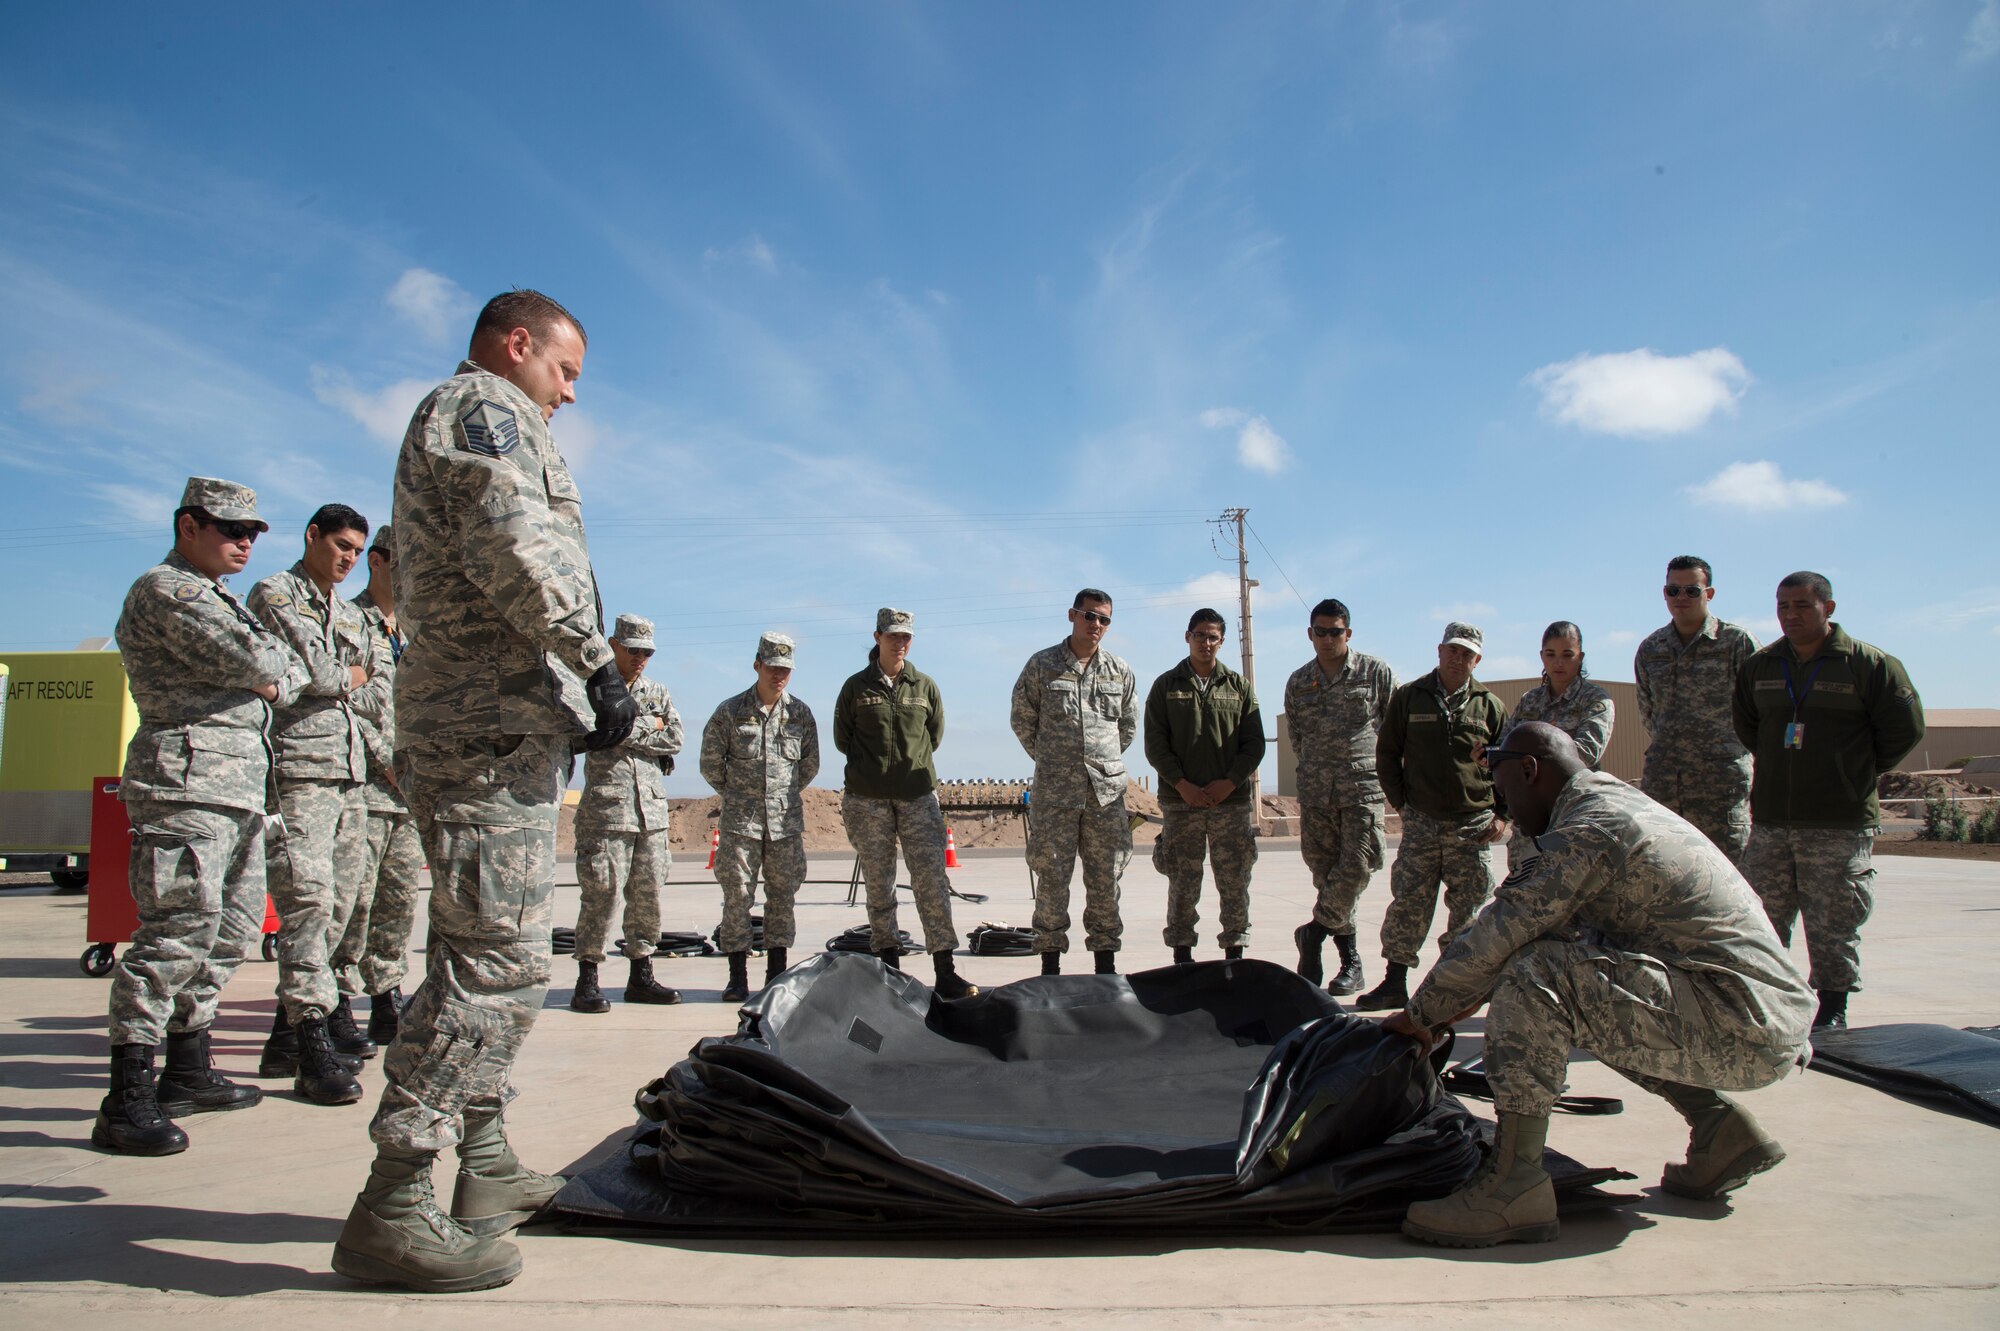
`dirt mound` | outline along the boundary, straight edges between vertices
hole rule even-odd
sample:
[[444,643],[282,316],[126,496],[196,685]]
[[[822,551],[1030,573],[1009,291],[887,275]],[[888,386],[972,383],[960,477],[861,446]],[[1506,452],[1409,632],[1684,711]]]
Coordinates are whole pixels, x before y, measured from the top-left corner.
[[1970,792],[1970,786],[1959,780],[1934,774],[1891,771],[1880,775],[1878,779],[1878,796],[1883,799],[1918,799],[1962,797]]

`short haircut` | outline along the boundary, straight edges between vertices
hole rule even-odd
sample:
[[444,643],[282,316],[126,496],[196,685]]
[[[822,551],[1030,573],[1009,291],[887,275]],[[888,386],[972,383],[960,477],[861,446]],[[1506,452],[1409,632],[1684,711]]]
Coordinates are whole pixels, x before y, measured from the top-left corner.
[[1212,608],[1204,607],[1195,611],[1188,622],[1187,632],[1192,633],[1200,624],[1213,624],[1223,629],[1226,637],[1226,622],[1222,615]]
[[472,334],[472,343],[475,347],[483,336],[491,334],[503,337],[515,327],[525,327],[537,341],[547,339],[557,322],[565,322],[575,330],[580,341],[587,347],[587,334],[576,317],[557,301],[532,289],[517,288],[491,298],[478,315]]
[[[1556,621],[1549,624],[1543,633],[1541,641],[1545,645],[1553,640],[1575,639],[1579,653],[1584,654],[1584,641],[1580,626],[1570,621]],[[1579,672],[1580,677],[1589,677],[1587,668],[1580,667]],[[1542,675],[1546,681],[1547,673],[1545,669]]]
[[1824,575],[1810,571],[1798,571],[1785,576],[1779,584],[1780,588],[1788,586],[1804,588],[1816,601],[1823,603],[1833,600],[1832,584]]
[[1670,559],[1667,565],[1668,572],[1699,570],[1703,577],[1703,586],[1714,586],[1712,570],[1707,561],[1693,555],[1681,555]]
[[1106,592],[1100,589],[1087,587],[1078,591],[1073,600],[1072,609],[1082,609],[1087,602],[1100,602],[1108,606],[1113,604],[1112,597]]
[[206,510],[198,506],[186,506],[177,508],[174,512],[172,522],[175,542],[180,539],[179,521],[184,516],[192,517],[198,526],[210,520]]
[[321,537],[326,537],[345,531],[356,531],[365,537],[370,530],[367,519],[355,509],[343,504],[331,503],[321,506],[312,516],[307,525],[308,530],[316,527]]
[[1309,621],[1323,617],[1339,619],[1347,627],[1352,627],[1352,621],[1347,607],[1340,600],[1333,598],[1326,598],[1313,606],[1309,614]]

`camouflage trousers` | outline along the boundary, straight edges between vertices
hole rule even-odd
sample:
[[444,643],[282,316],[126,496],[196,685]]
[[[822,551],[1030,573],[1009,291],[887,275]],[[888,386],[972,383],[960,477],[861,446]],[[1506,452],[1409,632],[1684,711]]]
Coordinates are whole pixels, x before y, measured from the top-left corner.
[[1216,941],[1225,948],[1246,946],[1250,938],[1249,887],[1258,852],[1249,803],[1197,809],[1181,805],[1164,805],[1162,829],[1152,851],[1153,867],[1168,878],[1167,919],[1162,938],[1169,947],[1193,947],[1197,941],[1198,905],[1203,879],[1204,851],[1215,875],[1221,930]]
[[671,858],[667,827],[640,831],[613,830],[579,834],[576,845],[576,869],[581,892],[581,908],[575,931],[575,957],[578,962],[603,962],[611,915],[622,891],[624,902],[622,955],[632,960],[656,953],[661,930],[660,891],[670,874]]
[[127,880],[137,908],[138,924],[113,973],[109,1004],[110,1043],[158,1045],[167,1033],[206,1029],[214,1020],[219,992],[259,935],[265,913],[265,817],[264,813],[177,802],[134,800],[126,804],[133,834]]
[[1486,843],[1468,840],[1460,833],[1484,825],[1485,814],[1459,819],[1437,819],[1406,806],[1402,811],[1401,841],[1391,874],[1392,899],[1385,914],[1381,936],[1383,958],[1391,963],[1413,968],[1434,917],[1440,885],[1444,888],[1448,927],[1439,939],[1441,949],[1462,931],[1490,897],[1494,886],[1491,849]]
[[1526,944],[1507,961],[1493,989],[1484,1029],[1484,1059],[1498,1111],[1547,1117],[1564,1088],[1572,1049],[1579,1047],[1655,1092],[1664,1081],[1727,1090],[1756,1089],[1782,1078],[1804,1049],[1803,1028],[1796,1043],[1756,1044],[1714,1027],[1708,1019],[1707,976],[1671,968],[1651,956],[1589,943],[1543,938]]
[[380,994],[400,986],[407,973],[407,953],[415,917],[424,857],[414,818],[403,810],[369,809],[366,820],[366,843],[362,879],[365,888],[358,896],[332,961],[340,991],[343,995]]
[[1336,807],[1302,807],[1300,811],[1301,855],[1310,871],[1317,896],[1312,918],[1331,934],[1343,936],[1355,933],[1354,908],[1372,875],[1385,861],[1382,805],[1372,802]]
[[423,840],[432,873],[426,976],[401,1015],[398,1037],[382,1060],[386,1086],[369,1130],[376,1144],[413,1151],[438,1151],[460,1140],[465,1114],[497,1115],[514,1096],[510,1069],[542,1006],[550,976],[557,818],[570,767],[569,740],[561,735],[505,736],[443,751],[398,751],[398,778]]
[[1857,991],[1861,989],[1859,935],[1872,910],[1872,844],[1875,830],[1786,828],[1760,825],[1753,829],[1742,871],[1758,895],[1779,938],[1789,946],[1795,921],[1803,921],[1812,988],[1827,991]]
[[1030,803],[1027,860],[1035,876],[1034,945],[1036,952],[1067,952],[1070,924],[1071,881],[1079,858],[1083,861],[1085,946],[1092,952],[1119,950],[1121,942],[1120,883],[1133,849],[1131,817],[1122,793],[1109,806],[1059,807]]
[[362,783],[342,781],[280,780],[278,792],[284,827],[271,837],[267,850],[268,890],[277,914],[278,998],[295,1026],[310,1009],[325,1014],[335,1006],[340,995],[332,960],[346,930],[366,878],[367,812]]
[[722,913],[717,942],[724,953],[749,951],[752,941],[751,906],[761,877],[764,891],[764,941],[766,948],[790,948],[796,939],[794,901],[807,869],[802,830],[775,838],[722,832],[717,846],[715,875],[722,892]]
[[1745,850],[1751,834],[1749,790],[1746,784],[1739,791],[1733,778],[1725,787],[1706,797],[1691,794],[1684,789],[1662,790],[1641,786],[1646,793],[1696,827],[1739,869],[1743,866]]
[[865,885],[873,951],[889,951],[897,946],[896,862],[898,842],[911,877],[911,886],[927,952],[955,951],[961,942],[953,925],[945,860],[945,823],[935,791],[910,799],[862,797],[849,792],[843,795],[841,810],[846,832],[860,859]]

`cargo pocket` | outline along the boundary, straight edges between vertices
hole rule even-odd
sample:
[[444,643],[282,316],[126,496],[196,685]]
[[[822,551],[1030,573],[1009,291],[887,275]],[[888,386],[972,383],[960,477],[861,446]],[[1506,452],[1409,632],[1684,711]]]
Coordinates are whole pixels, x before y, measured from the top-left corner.
[[[151,824],[135,828],[133,897],[142,913],[155,916],[214,911],[220,907],[219,866],[211,863],[218,849],[214,838],[197,828]],[[208,891],[205,879],[213,875],[217,891]]]

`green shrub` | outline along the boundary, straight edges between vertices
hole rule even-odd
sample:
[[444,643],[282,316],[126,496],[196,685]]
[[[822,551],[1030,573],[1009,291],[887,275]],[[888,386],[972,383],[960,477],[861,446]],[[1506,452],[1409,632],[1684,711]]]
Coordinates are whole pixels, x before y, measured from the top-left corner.
[[1986,844],[2000,843],[2000,803],[1989,803],[1984,811],[1972,825],[1970,832],[1970,840],[1977,843]]
[[1970,828],[1966,812],[1954,799],[1944,796],[1932,796],[1926,799],[1924,813],[1924,824],[1917,837],[1922,840],[1944,842],[1963,842],[1968,840]]

